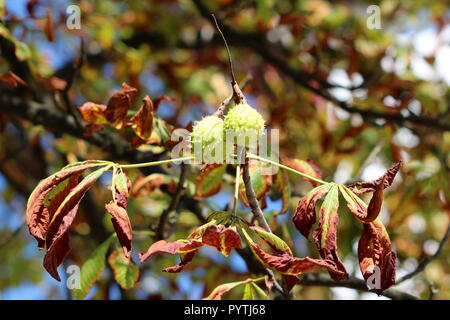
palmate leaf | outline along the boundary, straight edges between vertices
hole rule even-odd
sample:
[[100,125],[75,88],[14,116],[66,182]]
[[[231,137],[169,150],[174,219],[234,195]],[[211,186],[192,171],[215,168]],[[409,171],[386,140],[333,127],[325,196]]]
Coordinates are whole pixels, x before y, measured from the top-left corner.
[[117,248],[108,256],[108,262],[111,267],[113,271],[116,282],[120,285],[122,289],[126,290],[130,289],[134,287],[138,280],[140,275],[140,271],[139,267],[135,264],[133,260],[125,256],[123,251],[121,248]]
[[89,292],[95,283],[101,276],[103,272],[105,265],[106,255],[110,246],[110,245],[115,237],[112,235],[107,239],[94,250],[85,262],[81,268],[80,277],[80,289],[74,289],[73,292],[77,299],[83,299]]
[[222,177],[225,172],[226,168],[226,164],[207,164],[203,166],[195,180],[195,184],[196,188],[195,197],[199,199],[211,196],[217,194],[220,190],[222,182]]

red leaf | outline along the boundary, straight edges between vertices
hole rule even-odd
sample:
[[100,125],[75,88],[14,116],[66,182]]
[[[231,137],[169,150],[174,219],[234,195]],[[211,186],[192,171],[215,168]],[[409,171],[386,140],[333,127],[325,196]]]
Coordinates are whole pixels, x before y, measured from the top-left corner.
[[266,266],[272,268],[285,275],[296,275],[305,273],[317,268],[326,268],[331,273],[342,275],[342,271],[338,270],[334,262],[330,260],[314,259],[309,257],[299,258],[293,256],[290,249],[282,239],[271,233],[261,231],[253,226],[249,228],[257,233],[261,239],[268,243],[275,253],[269,253],[263,250],[249,235],[245,229],[242,229],[244,235],[252,251],[259,260]]
[[372,181],[366,182],[359,182],[349,185],[348,188],[351,188],[355,194],[362,194],[375,191],[378,185],[382,184],[385,189],[391,186],[394,179],[397,173],[402,166],[402,162],[400,161],[390,168],[384,175],[377,179]]
[[[367,283],[375,286],[375,291],[380,294],[395,283],[396,259],[396,255],[391,249],[391,245],[389,237],[382,222],[378,219],[370,223],[363,225],[363,232],[359,241],[358,248],[358,255],[361,271],[366,282],[370,281],[371,276],[374,275],[375,283]],[[380,278],[376,279],[377,271],[379,271]],[[375,269],[376,266],[378,270]]]
[[250,244],[252,250],[258,259],[265,265],[276,270],[278,272],[288,275],[296,275],[306,273],[311,271],[317,268],[325,268],[337,274],[341,273],[335,266],[332,261],[328,261],[320,259],[314,259],[309,257],[297,258],[299,257],[294,257],[290,254],[286,252],[284,253],[270,254],[261,249],[255,242]]
[[78,107],[84,121],[88,122],[90,124],[99,125],[103,125],[107,123],[107,121],[105,117],[105,111],[107,107],[105,105],[97,104],[91,102],[87,102],[82,105],[83,106]]
[[164,272],[173,273],[177,273],[182,271],[186,265],[190,263],[197,252],[198,251],[191,251],[184,255],[184,256],[179,264],[174,266],[163,269]]
[[126,115],[132,104],[133,99],[137,93],[137,89],[127,85],[126,83],[122,83],[122,88],[117,92],[109,99],[105,113],[106,118],[110,123],[111,125],[117,129],[121,129],[126,121]]
[[135,132],[137,136],[143,140],[146,140],[150,138],[152,132],[153,126],[154,109],[152,101],[148,96],[143,99],[144,103],[136,113],[129,121],[129,125],[133,126]]
[[317,187],[310,191],[307,195],[300,199],[295,213],[293,219],[294,224],[301,234],[308,238],[310,231],[312,227],[316,221],[316,211],[315,206],[316,202],[326,194],[330,190],[330,185],[326,184]]
[[112,201],[104,206],[106,210],[113,217],[111,220],[119,241],[122,246],[126,258],[129,259],[131,254],[132,248],[132,229],[128,214],[125,208],[119,206]]
[[192,259],[198,249],[204,245],[209,245],[214,247],[224,255],[228,255],[233,248],[241,248],[240,237],[236,231],[222,225],[216,226],[213,221],[201,226],[193,231],[189,236],[187,240],[178,240],[175,242],[168,242],[164,240],[157,241],[148,249],[146,253],[139,253],[141,264],[154,255],[167,253],[168,254],[174,254],[178,253],[182,254],[186,254],[183,258],[180,264],[175,266],[164,269],[165,272],[180,272]]
[[[72,189],[80,174],[87,169],[99,165],[96,161],[87,161],[79,164],[69,166],[41,181],[36,187],[28,199],[26,213],[26,219],[30,234],[38,241],[39,248],[43,248],[44,246],[49,223],[59,205],[66,196],[68,191]],[[55,202],[48,204],[45,203],[46,199],[51,192],[67,179],[70,179],[67,186],[63,190],[59,190],[60,196],[56,195],[54,196]]]
[[129,260],[132,250],[132,229],[128,214],[126,210],[128,205],[129,191],[131,187],[131,183],[127,176],[122,171],[118,172],[115,169],[113,176],[112,191],[114,200],[109,203],[105,206],[106,211],[114,217],[111,220],[119,241],[123,248],[125,257]]
[[70,250],[68,230],[74,219],[76,215],[78,208],[79,203],[77,203],[63,218],[56,233],[51,240],[51,245],[48,246],[48,249],[44,257],[44,267],[52,277],[59,281],[61,280],[57,271],[58,266],[63,262]]
[[242,248],[242,246],[239,234],[235,231],[222,225],[218,226],[212,225],[206,228],[202,236],[202,241],[205,245],[209,245],[214,247],[225,256],[228,256],[233,248]]
[[386,179],[386,176],[381,177],[383,178],[378,185],[376,185],[373,195],[368,207],[367,212],[367,217],[362,221],[365,223],[371,222],[375,220],[378,216],[381,210],[383,200],[384,190],[384,183]]
[[0,74],[0,80],[8,83],[14,87],[23,86],[27,86],[26,82],[20,78],[20,77],[13,73],[13,72],[10,71],[5,74]]
[[339,205],[338,190],[338,185],[333,185],[330,189],[321,206],[319,224],[315,230],[313,236],[316,246],[322,258],[328,260],[333,261],[336,266],[336,270],[330,269],[329,270],[330,275],[333,280],[343,280],[349,278],[344,266],[337,255],[337,226],[339,221],[338,210]]
[[290,292],[295,285],[300,281],[300,278],[298,276],[294,275],[282,275],[282,279],[283,278],[287,288],[288,292]]

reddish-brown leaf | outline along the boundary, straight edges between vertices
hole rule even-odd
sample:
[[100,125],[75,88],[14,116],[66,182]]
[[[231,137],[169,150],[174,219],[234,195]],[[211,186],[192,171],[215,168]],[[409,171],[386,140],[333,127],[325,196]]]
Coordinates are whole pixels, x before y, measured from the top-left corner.
[[119,241],[124,251],[125,257],[129,259],[131,254],[132,248],[132,229],[130,221],[128,215],[127,211],[122,207],[112,201],[104,206],[106,210],[113,217],[111,220]]
[[286,283],[286,287],[288,291],[289,293],[295,285],[300,281],[300,278],[296,275],[282,275],[282,277],[285,283]]
[[317,268],[324,268],[337,274],[341,273],[335,266],[332,261],[328,261],[320,259],[314,259],[309,257],[297,258],[299,257],[294,257],[290,254],[286,252],[282,253],[271,254],[266,252],[259,247],[256,243],[251,243],[251,248],[257,258],[266,266],[274,269],[278,272],[288,275],[296,275],[306,273],[311,271]]
[[284,275],[297,275],[309,272],[317,268],[323,268],[328,269],[330,273],[342,275],[342,271],[337,268],[333,260],[314,259],[309,257],[299,258],[293,256],[290,249],[282,239],[273,234],[264,231],[264,232],[254,227],[249,228],[254,231],[272,248],[275,253],[270,253],[263,250],[261,246],[256,243],[250,236],[248,232],[243,229],[243,233],[253,253],[262,264],[270,268],[272,268]]
[[70,251],[69,238],[68,230],[74,219],[76,215],[78,208],[79,203],[77,203],[63,218],[55,235],[51,238],[51,243],[48,247],[48,249],[44,257],[44,267],[50,275],[58,281],[60,281],[59,275],[57,271],[58,266],[62,263],[67,255]]
[[228,256],[233,248],[242,248],[241,240],[239,234],[235,230],[226,227],[222,225],[216,226],[217,225],[212,225],[206,228],[202,236],[202,241],[205,245],[209,245],[214,247],[225,256]]
[[[87,169],[99,165],[99,163],[95,161],[87,161],[85,162],[71,165],[64,168],[58,172],[41,181],[33,191],[28,200],[26,211],[26,219],[30,234],[38,241],[39,248],[43,248],[47,234],[48,226],[55,213],[58,206],[65,198],[67,194],[74,186],[80,174]],[[57,194],[53,196],[54,202],[46,203],[46,200],[52,191],[58,191],[59,195]],[[56,189],[65,179],[69,179],[67,185],[61,190]]]
[[384,175],[377,179],[372,181],[366,182],[359,182],[352,184],[348,186],[355,194],[362,194],[370,192],[374,192],[381,183],[385,189],[391,186],[394,179],[397,173],[400,169],[403,163],[400,161],[390,168]]
[[157,241],[148,249],[146,253],[139,253],[141,264],[153,255],[164,254],[185,254],[180,264],[175,266],[164,269],[165,272],[180,272],[192,259],[198,249],[204,245],[209,245],[214,247],[223,254],[227,256],[233,248],[241,248],[241,243],[239,235],[234,229],[226,227],[222,225],[215,225],[213,220],[201,226],[193,231],[186,240],[178,240],[175,242],[168,242],[164,240]]
[[20,78],[20,77],[13,73],[13,72],[10,71],[5,74],[1,74],[0,72],[0,80],[8,83],[12,86],[14,87],[23,86],[27,86],[26,82]]
[[144,103],[136,113],[129,121],[135,132],[137,136],[143,140],[146,140],[150,138],[152,132],[153,126],[154,109],[152,100],[147,96],[143,99]]
[[367,209],[367,216],[363,221],[364,223],[368,223],[374,221],[378,216],[381,210],[383,200],[384,190],[384,183],[386,179],[386,176],[383,176],[382,179],[379,184],[375,186],[375,190],[372,196],[371,200]]
[[192,251],[187,253],[183,256],[183,257],[180,263],[177,265],[163,269],[164,272],[173,273],[177,273],[182,271],[186,265],[190,263],[194,257],[196,255],[197,251]]
[[54,42],[54,30],[52,18],[52,9],[50,8],[46,8],[46,19],[44,27],[44,32],[48,41],[53,42]]
[[103,125],[107,123],[107,121],[105,117],[105,111],[107,107],[105,105],[97,104],[91,102],[87,102],[82,105],[83,106],[78,107],[84,121],[88,122],[89,124],[98,125]]
[[[396,255],[391,249],[391,245],[389,237],[384,226],[381,221],[378,219],[370,223],[363,225],[363,232],[359,241],[358,248],[358,255],[360,268],[364,278],[372,287],[375,286],[375,291],[380,294],[395,283],[396,259]],[[373,274],[374,278],[374,283],[372,283],[370,278]],[[376,279],[378,273],[380,278]]]
[[122,88],[111,97],[108,102],[107,107],[105,111],[105,116],[108,121],[113,127],[120,130],[127,121],[126,116],[128,111],[132,105],[132,102],[137,93],[137,89],[127,85],[126,83],[122,83]]
[[310,230],[316,221],[316,211],[315,206],[316,202],[326,194],[330,190],[331,184],[324,184],[326,185],[321,185],[313,189],[305,196],[301,198],[299,202],[295,213],[293,219],[294,224],[301,234],[307,238],[309,237]]
[[153,173],[146,177],[141,176],[137,177],[132,186],[131,191],[131,197],[136,198],[148,195],[157,189],[164,185],[168,185],[168,189],[171,190],[175,187],[175,189],[177,184],[172,176],[157,173]]
[[317,248],[322,258],[326,260],[333,261],[336,268],[334,269],[329,269],[329,273],[333,280],[343,280],[348,278],[348,275],[343,264],[340,260],[337,253],[337,227],[339,220],[338,212],[339,200],[338,185],[333,185],[330,189],[324,200],[320,209],[320,216],[319,223],[313,234],[313,237]]

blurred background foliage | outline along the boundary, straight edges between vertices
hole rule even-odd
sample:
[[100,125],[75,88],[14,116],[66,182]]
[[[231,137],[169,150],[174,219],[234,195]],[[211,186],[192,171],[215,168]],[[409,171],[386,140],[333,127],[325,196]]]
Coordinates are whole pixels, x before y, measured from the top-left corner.
[[[105,104],[123,81],[139,89],[135,111],[146,94],[154,99],[165,94],[173,99],[160,105],[156,115],[174,127],[184,127],[215,110],[222,100],[231,94],[227,58],[223,44],[202,8],[215,13],[226,26],[224,30],[231,48],[236,76],[239,82],[251,77],[244,91],[250,103],[264,115],[269,128],[280,128],[280,150],[283,155],[303,159],[312,159],[322,169],[324,180],[346,183],[377,178],[396,161],[404,160],[404,166],[390,189],[386,190],[382,216],[398,256],[398,277],[414,270],[418,263],[435,252],[450,220],[450,14],[449,1],[347,1],[305,0],[289,1],[219,0],[215,1],[169,0],[127,1],[0,0],[0,17],[20,46],[30,73],[18,68],[23,65],[2,52],[0,59],[0,74],[12,70],[28,83],[27,89],[14,89],[7,83],[0,83],[0,96],[14,94],[28,101],[38,100],[51,111],[69,113],[72,107],[57,102],[61,99],[60,81],[74,81],[67,95],[72,106],[80,106],[87,101]],[[18,112],[1,112],[5,105],[0,105],[2,128],[0,141],[0,299],[70,299],[64,282],[58,283],[47,275],[42,266],[43,255],[23,225],[26,199],[38,181],[70,162],[79,159],[111,159],[110,149],[90,143],[82,137],[31,122]],[[141,265],[141,278],[135,289],[124,291],[115,283],[108,268],[87,298],[96,299],[180,299],[205,297],[219,284],[250,278],[245,262],[235,252],[227,260],[211,249],[203,248],[188,269],[180,274],[165,274],[160,270],[175,263],[176,256],[159,256]],[[94,248],[113,230],[103,208],[110,196],[106,177],[93,188],[83,202],[71,235],[72,250],[63,268],[71,264],[82,265]],[[450,299],[450,259],[448,246],[422,273],[397,288],[423,298],[429,298],[431,286],[435,299]],[[274,218],[272,212],[280,208],[281,200],[269,200],[266,213],[275,231],[291,244],[298,255],[318,256],[314,246],[293,228],[291,217],[298,200],[311,186],[293,175],[291,205],[287,214]],[[170,194],[157,187],[152,193],[132,200],[128,210],[135,230],[147,230],[158,223],[158,217],[170,202]],[[345,209],[341,211],[338,241],[341,256],[351,274],[361,278],[356,255],[356,245],[362,228]],[[354,299],[377,298],[376,294],[341,288],[295,286],[296,299]],[[215,209],[222,209],[231,199],[233,178],[228,176],[219,195],[202,200],[200,210],[204,215]],[[171,239],[184,238],[200,221],[187,204],[182,210]],[[81,10],[81,30],[68,30],[66,8],[75,3]],[[381,29],[369,29],[367,7],[374,4],[381,8]],[[144,233],[134,238],[135,252],[146,250],[153,240]],[[143,145],[137,150],[159,154],[165,149],[156,145]],[[126,141],[130,139],[129,132],[106,128],[107,132]],[[236,289],[226,297],[240,299],[243,290]],[[189,174],[189,181],[194,181],[199,169],[194,167]],[[176,178],[179,167],[165,167]],[[47,8],[51,9],[51,33],[48,28]],[[131,171],[132,182],[144,173]],[[84,55],[84,63],[76,70],[80,54]],[[319,90],[324,96],[312,92],[311,88]],[[242,206],[243,215],[249,209]]]

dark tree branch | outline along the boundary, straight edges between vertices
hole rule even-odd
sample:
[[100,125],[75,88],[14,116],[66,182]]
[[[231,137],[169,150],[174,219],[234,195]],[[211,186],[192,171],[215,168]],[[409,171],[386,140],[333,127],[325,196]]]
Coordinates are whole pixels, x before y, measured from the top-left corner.
[[[302,279],[299,284],[303,286],[314,286],[337,287],[344,287],[353,289],[361,291],[371,292],[367,287],[366,283],[362,280],[357,278],[352,277],[346,280],[339,281],[335,281],[328,277],[322,274],[306,274],[302,276]],[[384,291],[382,295],[395,300],[417,300],[417,297],[405,292],[390,288]]]

